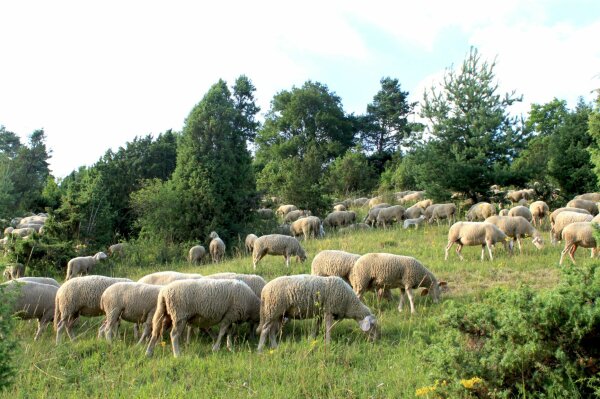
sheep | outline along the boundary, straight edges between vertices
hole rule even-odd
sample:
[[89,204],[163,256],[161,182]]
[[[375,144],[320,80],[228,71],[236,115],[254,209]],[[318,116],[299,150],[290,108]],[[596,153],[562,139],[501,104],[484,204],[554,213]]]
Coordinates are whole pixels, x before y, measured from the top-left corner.
[[99,330],[99,338],[104,334],[107,341],[111,343],[113,335],[117,329],[119,320],[123,320],[144,326],[142,334],[138,342],[139,345],[150,337],[152,325],[152,318],[155,312],[158,295],[162,286],[135,282],[119,282],[108,287],[102,294],[100,300],[100,308],[106,316]]
[[3,232],[3,235],[6,237],[10,235],[14,229],[14,227],[10,226],[8,227],[6,227]]
[[598,252],[597,243],[594,236],[594,229],[591,222],[577,222],[566,225],[562,231],[562,238],[566,244],[561,254],[559,264],[562,265],[564,255],[568,253],[573,264],[575,264],[574,254],[578,247],[580,246],[584,248],[591,248],[591,257],[593,258]]
[[34,319],[38,319],[38,327],[33,340],[38,340],[44,328],[53,320],[55,309],[55,300],[58,288],[52,285],[43,284],[34,282],[26,281],[13,280],[1,285],[7,288],[7,292],[17,292],[15,300],[12,306],[12,311],[20,318],[24,320]]
[[25,225],[33,224],[40,225],[44,225],[48,217],[44,216],[34,215],[35,216],[31,216],[23,218],[18,222],[17,227],[17,228],[21,228]]
[[586,193],[579,195],[575,196],[574,199],[581,199],[590,201],[595,202],[600,202],[600,193],[596,192],[594,193]]
[[284,223],[291,223],[303,217],[310,216],[313,214],[310,211],[306,210],[295,210],[287,213],[284,218]]
[[532,199],[535,194],[535,190],[533,189],[524,189],[520,190],[509,190],[505,197],[505,198],[509,200],[513,203],[517,203],[521,200],[523,199],[528,200]]
[[54,320],[54,328],[56,332],[56,344],[60,343],[60,339],[64,329],[72,342],[76,337],[72,334],[71,329],[74,322],[79,316],[93,317],[102,315],[103,313],[100,307],[100,300],[103,293],[109,286],[119,282],[131,282],[131,280],[124,278],[115,278],[95,275],[87,276],[73,278],[65,282],[58,290],[56,294]]
[[415,226],[415,229],[418,229],[420,225],[424,222],[425,218],[425,215],[421,215],[417,218],[409,219],[405,219],[403,223],[403,228],[406,229],[410,227],[411,226]]
[[596,203],[592,201],[581,199],[576,199],[572,200],[567,203],[567,207],[578,208],[587,210],[590,214],[594,216],[598,214],[599,212],[598,207]]
[[529,208],[525,206],[520,205],[514,207],[509,210],[508,215],[509,216],[520,216],[524,217],[527,221],[531,222],[533,220],[533,216],[532,213]]
[[196,245],[192,247],[191,247],[188,253],[188,262],[191,264],[196,264],[200,262],[202,262],[202,260],[206,255],[206,251],[203,245]]
[[415,191],[411,190],[407,190],[405,191],[395,192],[394,195],[394,197],[396,201],[400,201],[406,195],[415,193]]
[[275,214],[283,217],[288,213],[295,210],[299,210],[298,209],[295,205],[282,205],[276,210]]
[[319,218],[314,216],[310,216],[294,221],[290,226],[290,232],[293,238],[302,235],[306,241],[311,237],[316,238],[320,236],[322,223]]
[[126,243],[119,243],[111,245],[108,249],[108,254],[111,256],[116,256],[123,257],[125,254],[125,249],[127,245]]
[[487,202],[480,202],[473,205],[469,210],[466,215],[467,221],[482,221],[491,216],[495,215],[496,211],[495,207],[491,204]]
[[384,199],[383,196],[372,197],[368,202],[368,207],[371,208],[382,203],[384,203]]
[[324,277],[331,276],[336,276],[340,277],[349,283],[349,275],[355,263],[361,255],[349,253],[344,251],[336,250],[323,250],[316,255],[313,260],[311,266],[311,274]]
[[420,201],[424,199],[425,192],[423,191],[415,191],[415,192],[405,195],[398,201],[402,204],[409,202],[413,202]]
[[29,227],[25,228],[16,228],[12,230],[11,235],[13,236],[17,236],[23,238],[27,237],[36,232],[37,231],[33,228]]
[[434,275],[420,262],[413,257],[383,253],[369,253],[360,257],[356,262],[350,274],[350,280],[352,287],[359,298],[368,290],[372,288],[380,290],[385,289],[399,288],[401,292],[398,311],[402,312],[405,292],[409,299],[411,314],[415,312],[412,289],[422,287],[426,288],[421,295],[429,294],[436,304],[440,299],[440,287],[447,284],[443,282],[438,282]]
[[157,285],[166,285],[174,281],[185,279],[194,279],[203,278],[202,274],[188,273],[182,273],[174,271],[161,271],[144,276],[138,280],[139,283],[143,283]]
[[347,207],[343,204],[338,204],[333,207],[334,212],[335,211],[346,211],[347,209]]
[[433,211],[439,206],[442,204],[433,204],[431,205],[425,209],[424,213],[426,220],[427,220],[431,219],[433,215]]
[[55,279],[47,277],[23,277],[16,279],[16,281],[25,282],[32,282],[54,286],[58,288],[60,285]]
[[482,222],[458,222],[452,225],[448,233],[448,243],[445,249],[445,260],[448,260],[448,253],[453,244],[457,244],[456,252],[460,259],[464,260],[461,251],[463,246],[467,246],[482,245],[481,261],[485,260],[485,248],[487,247],[490,259],[493,260],[491,248],[495,243],[502,242],[508,251],[507,241],[510,240],[505,233],[501,231],[498,227],[490,223]]
[[509,210],[507,209],[502,209],[498,212],[498,216],[508,216]]
[[226,248],[225,244],[221,238],[219,238],[218,234],[213,231],[210,235],[211,241],[209,245],[209,252],[212,258],[213,263],[219,263],[224,257]]
[[377,225],[383,225],[384,228],[386,228],[386,223],[391,224],[394,220],[399,223],[404,217],[405,208],[401,205],[389,206],[391,207],[382,208],[378,213],[376,221],[377,221]]
[[25,267],[23,264],[19,263],[15,263],[11,264],[8,264],[5,269],[3,273],[4,278],[8,280],[14,280],[23,277],[25,274]]
[[271,209],[266,208],[262,208],[257,210],[257,213],[260,219],[268,220],[269,219],[273,219],[275,215],[274,211]]
[[368,224],[372,227],[373,227],[376,221],[380,211],[388,206],[384,207],[376,207],[369,210],[369,211],[362,222]]
[[567,211],[585,214],[590,215],[590,212],[584,209],[576,208],[575,208],[562,207],[555,210],[551,213],[549,217],[551,226],[552,228],[554,226],[557,215],[561,213],[562,212]]
[[67,265],[67,271],[65,280],[68,280],[76,276],[85,274],[89,274],[97,263],[104,259],[108,257],[104,252],[98,252],[93,256],[77,257],[70,260]]
[[593,219],[592,215],[577,212],[567,211],[563,211],[556,216],[554,223],[551,229],[551,235],[552,243],[555,244],[562,239],[561,238],[562,230],[568,225],[572,223],[581,222],[589,222]]
[[325,336],[326,345],[331,342],[331,330],[334,324],[334,319],[343,319],[348,318],[355,319],[363,332],[367,333],[370,339],[378,339],[379,331],[376,319],[370,309],[361,302],[346,282],[342,278],[335,276],[326,277],[309,275],[295,275],[275,278],[264,287],[261,298],[260,317],[260,324],[257,330],[260,334],[257,351],[262,352],[268,334],[271,348],[277,348],[276,335],[285,317],[299,319],[317,318],[316,330],[317,332],[324,317],[326,323]]
[[369,199],[365,197],[359,197],[361,198],[354,199],[352,202],[352,206],[357,207],[362,207],[366,205],[368,203]]
[[531,204],[529,208],[532,215],[533,222],[534,226],[541,225],[543,220],[549,213],[549,208],[547,204],[543,201],[536,201]]
[[521,216],[491,216],[486,219],[485,222],[494,224],[508,236],[518,243],[519,253],[522,253],[521,244],[521,239],[530,236],[532,237],[532,242],[538,250],[544,248],[543,240],[541,236],[531,223]]
[[428,209],[426,208],[433,204],[433,201],[429,199],[425,199],[414,204],[414,206],[421,208],[423,210]]
[[246,284],[238,280],[210,279],[176,281],[162,288],[159,293],[155,312],[153,316],[153,332],[146,351],[146,356],[152,356],[154,348],[163,331],[165,326],[171,324],[172,328],[170,333],[174,357],[180,356],[179,338],[185,327],[186,323],[197,325],[203,329],[218,324],[219,328],[219,334],[211,350],[218,351],[223,337],[227,332],[227,346],[230,350],[230,334],[228,330],[231,324],[246,322],[257,323],[260,319],[260,300]]
[[379,203],[370,208],[370,210],[381,208],[386,208],[392,206],[388,203]]
[[323,221],[323,225],[326,227],[330,227],[334,228],[347,226],[355,222],[356,218],[356,213],[352,211],[335,211],[328,214]]
[[425,210],[418,206],[414,205],[405,210],[405,218],[408,219],[415,219],[419,217],[424,214]]
[[447,219],[450,226],[451,221],[454,222],[455,216],[457,210],[456,206],[452,203],[448,203],[446,204],[440,204],[434,208],[431,216],[427,223],[431,223],[435,220],[439,224],[440,219]]
[[282,225],[278,225],[274,232],[274,234],[280,234],[284,235],[291,236],[291,232],[290,225],[288,224],[280,224]]
[[21,223],[17,226],[17,228],[13,230],[13,232],[17,230],[29,229],[33,229],[33,231],[37,233],[41,233],[44,226],[43,224],[35,223],[29,223],[25,224]]
[[205,278],[214,279],[233,279],[241,281],[248,285],[258,298],[260,298],[262,290],[266,284],[266,282],[261,276],[253,274],[245,274],[229,272],[222,272],[205,276]]
[[248,253],[252,253],[253,248],[255,240],[259,237],[254,234],[248,234],[245,239],[245,246],[246,250]]
[[296,238],[277,234],[272,234],[259,237],[255,242],[253,253],[253,267],[255,271],[257,263],[267,254],[276,255],[283,255],[288,268],[291,255],[296,255],[298,260],[304,262],[307,257],[305,251]]

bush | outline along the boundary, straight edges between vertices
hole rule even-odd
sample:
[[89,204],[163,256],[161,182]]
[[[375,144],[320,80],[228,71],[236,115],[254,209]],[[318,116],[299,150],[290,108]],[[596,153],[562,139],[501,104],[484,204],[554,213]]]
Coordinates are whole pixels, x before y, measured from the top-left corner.
[[27,275],[38,275],[45,276],[57,274],[62,274],[66,269],[68,261],[76,255],[71,242],[62,242],[45,235],[39,235],[35,233],[30,238],[26,239],[15,237],[7,243],[7,257],[10,262],[18,262],[26,265],[28,270]]
[[435,385],[422,388],[437,392],[441,397],[499,397],[503,398],[532,396],[543,397],[600,397],[600,381],[597,376],[600,369],[600,311],[600,276],[596,265],[584,268],[565,268],[560,284],[553,290],[537,293],[526,287],[514,290],[499,289],[487,294],[481,302],[472,304],[460,304],[449,302],[442,322],[447,328],[440,338],[440,343],[431,346],[425,355],[432,367],[431,377],[437,381]]
[[14,321],[12,317],[12,303],[13,299],[11,293],[6,292],[6,286],[0,285],[0,372],[0,392],[10,386],[15,373],[15,370],[13,360],[15,345],[15,340],[13,336],[14,325]]

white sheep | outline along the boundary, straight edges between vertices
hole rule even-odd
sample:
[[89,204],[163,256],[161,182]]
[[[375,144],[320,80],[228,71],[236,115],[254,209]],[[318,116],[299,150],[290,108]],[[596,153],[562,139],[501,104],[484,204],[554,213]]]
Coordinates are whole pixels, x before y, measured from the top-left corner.
[[13,236],[17,236],[23,238],[29,237],[29,236],[37,231],[33,228],[29,227],[25,228],[16,228],[12,230],[11,235]]
[[386,229],[387,223],[391,224],[394,220],[398,223],[403,220],[404,216],[405,208],[400,205],[398,205],[387,207],[380,209],[377,215],[376,222],[377,220],[377,225],[381,225]]
[[368,334],[370,339],[376,339],[379,333],[375,316],[358,298],[350,286],[339,277],[335,276],[325,277],[309,275],[295,275],[275,278],[264,287],[261,298],[260,319],[260,325],[256,332],[261,332],[257,351],[261,352],[269,335],[271,348],[277,347],[276,336],[284,318],[301,319],[317,318],[317,332],[324,317],[326,325],[325,334],[325,341],[328,345],[331,340],[331,330],[334,324],[334,319],[342,319],[349,318],[357,321],[362,331]]
[[599,212],[597,204],[594,202],[589,200],[579,199],[576,199],[572,200],[567,203],[567,207],[577,208],[584,209],[591,213],[593,216],[598,214]]
[[328,214],[323,221],[323,225],[326,227],[330,227],[334,228],[347,226],[355,222],[356,218],[356,213],[353,211],[335,211]]
[[508,216],[509,210],[510,209],[501,209],[498,214],[498,216]]
[[89,274],[93,269],[96,264],[102,260],[106,259],[108,256],[103,252],[97,252],[94,256],[90,256],[78,257],[72,259],[68,262],[67,266],[66,281],[76,276],[85,274]]
[[248,253],[252,253],[253,248],[255,240],[259,237],[254,234],[248,234],[246,237],[244,242],[245,248]]
[[591,222],[575,222],[577,223],[572,223],[564,227],[562,231],[562,238],[566,244],[561,254],[559,264],[562,265],[564,255],[568,253],[573,264],[575,264],[574,254],[578,247],[591,248],[591,256],[594,257],[598,252],[598,247],[594,235],[594,229]]
[[362,197],[352,200],[352,206],[357,207],[362,207],[368,204],[369,199],[365,197]]
[[314,258],[311,265],[311,274],[324,277],[331,276],[336,276],[340,277],[349,283],[349,275],[355,263],[361,255],[354,254],[339,250],[322,250]]
[[369,208],[372,208],[377,205],[384,203],[384,199],[383,196],[377,196],[370,199],[367,204]]
[[551,229],[551,233],[552,243],[554,244],[560,241],[561,239],[562,230],[568,225],[572,223],[581,222],[592,222],[593,216],[589,214],[569,211],[564,211],[555,216],[554,223]]
[[574,199],[581,199],[590,201],[595,202],[600,202],[600,193],[596,192],[592,193],[586,193],[579,195],[575,196]]
[[485,260],[485,248],[487,247],[490,259],[493,260],[491,248],[495,243],[502,242],[508,252],[507,240],[509,242],[509,237],[496,226],[490,223],[482,222],[458,222],[452,225],[448,233],[448,243],[445,249],[445,260],[448,260],[448,253],[453,244],[457,244],[456,252],[460,259],[464,259],[461,252],[463,246],[469,246],[482,245],[481,261]]
[[408,219],[415,219],[419,217],[424,214],[425,210],[418,206],[414,205],[405,210],[405,218]]
[[466,215],[467,221],[482,221],[491,216],[495,215],[496,211],[495,207],[491,204],[487,202],[480,202],[473,205],[469,210]]
[[447,219],[449,225],[455,220],[455,216],[457,211],[456,205],[452,203],[448,203],[444,204],[439,204],[433,209],[432,214],[427,223],[433,223],[435,220],[439,226],[439,221],[443,219]]
[[109,246],[108,250],[108,254],[111,256],[116,256],[123,257],[125,254],[127,244],[125,243],[119,243]]
[[12,306],[13,313],[18,317],[25,320],[34,319],[38,319],[38,327],[33,340],[37,340],[40,336],[44,328],[53,320],[55,308],[55,299],[58,288],[52,285],[43,284],[26,281],[13,280],[1,285],[7,288],[7,292],[17,292],[15,300]]
[[424,191],[416,191],[402,197],[399,201],[402,204],[409,202],[418,201],[420,201],[424,199],[425,193]]
[[17,279],[16,280],[16,281],[27,282],[32,282],[49,285],[52,285],[58,288],[60,285],[55,279],[47,277],[22,277]]
[[428,207],[433,204],[433,201],[430,199],[425,199],[423,200],[418,202],[413,205],[420,208],[424,211]]
[[58,290],[56,295],[54,321],[54,327],[56,331],[56,343],[58,344],[64,329],[72,342],[75,338],[71,331],[72,326],[75,320],[80,316],[93,317],[102,315],[103,313],[100,307],[100,300],[103,293],[109,286],[119,282],[131,282],[131,280],[124,278],[115,278],[95,275],[87,276],[73,278],[65,282]]
[[14,227],[11,226],[4,228],[3,233],[4,237],[6,237],[10,235],[14,230]]
[[517,203],[521,200],[523,199],[528,200],[532,199],[535,194],[535,190],[533,189],[524,189],[520,190],[509,190],[505,197],[505,198],[510,200],[513,203]]
[[590,215],[590,212],[584,209],[576,208],[562,207],[555,210],[551,213],[550,214],[549,218],[551,226],[552,227],[554,226],[556,217],[562,212],[567,211],[585,214]]
[[152,326],[152,318],[155,312],[158,294],[162,286],[147,284],[136,282],[119,282],[108,287],[101,296],[100,303],[100,309],[105,313],[106,317],[99,330],[99,339],[103,334],[110,343],[118,327],[119,320],[123,320],[141,325],[144,327],[143,331],[138,343],[142,343],[150,337]]
[[260,298],[262,290],[266,284],[266,281],[261,276],[253,274],[245,274],[229,272],[222,272],[205,276],[205,278],[214,279],[233,279],[238,280],[243,282],[251,288],[258,298]]
[[336,204],[333,208],[334,211],[346,211],[347,209],[347,207],[343,204]]
[[538,249],[542,249],[544,246],[543,240],[540,234],[531,223],[521,216],[491,216],[486,219],[485,222],[494,224],[508,236],[518,243],[519,253],[522,253],[521,244],[521,239],[527,237],[532,237],[532,242],[536,247]]
[[188,253],[188,262],[191,264],[196,264],[202,262],[202,260],[206,255],[206,251],[203,245],[196,245],[192,247],[191,247]]
[[222,239],[218,236],[216,232],[212,231],[210,235],[211,241],[209,244],[209,252],[211,256],[213,263],[218,263],[224,259],[226,247]]
[[520,205],[519,205],[510,209],[508,213],[508,216],[520,216],[524,217],[527,221],[531,222],[533,220],[533,216],[532,213],[528,207]]
[[19,263],[14,263],[12,264],[8,264],[5,269],[3,273],[4,278],[8,280],[12,280],[20,278],[24,276],[25,274],[25,267],[23,264]]
[[292,237],[297,237],[303,235],[304,239],[307,240],[312,237],[312,238],[316,238],[321,236],[321,232],[322,224],[319,218],[314,216],[309,216],[302,218],[295,221],[290,225],[290,232]]
[[197,280],[186,280],[176,281],[160,289],[153,321],[152,336],[146,351],[146,355],[151,356],[156,343],[167,326],[171,324],[172,328],[170,333],[174,357],[180,356],[179,338],[187,323],[204,328],[219,324],[219,334],[215,343],[212,348],[213,352],[219,350],[222,338],[227,333],[227,347],[231,347],[230,333],[229,329],[232,324],[246,322],[257,323],[260,319],[260,300],[246,284],[238,280],[210,279],[201,279]]
[[137,281],[141,283],[157,285],[166,285],[174,281],[186,279],[196,279],[203,278],[202,274],[190,273],[182,273],[174,271],[160,271],[162,272],[157,272],[144,276]]
[[291,223],[303,217],[310,216],[312,215],[310,211],[306,210],[295,210],[287,213],[284,218],[284,223]]
[[276,211],[275,213],[278,215],[283,217],[284,216],[288,213],[295,210],[299,210],[298,209],[295,205],[281,205]]
[[363,223],[369,224],[372,228],[373,227],[377,220],[380,211],[385,208],[389,207],[390,206],[386,204],[386,206],[382,207],[375,207],[369,210],[363,221]]
[[296,238],[278,234],[260,236],[255,242],[253,252],[253,267],[255,271],[257,263],[267,254],[274,255],[283,255],[288,268],[291,255],[296,255],[298,260],[302,262],[306,261],[306,253]]
[[426,220],[427,220],[431,219],[433,215],[433,211],[439,206],[442,204],[432,204],[425,209],[424,213]]
[[413,257],[383,253],[370,253],[362,256],[357,260],[350,274],[350,282],[359,299],[368,289],[378,289],[376,290],[399,288],[401,292],[398,310],[402,312],[405,291],[409,299],[411,313],[415,312],[412,289],[422,287],[426,288],[421,295],[430,294],[436,304],[440,299],[440,287],[445,285],[445,282],[439,282],[431,272],[420,262]]
[[420,225],[422,225],[425,220],[425,215],[421,215],[417,218],[409,219],[405,219],[403,223],[403,229],[407,229],[411,226],[415,226],[415,229],[418,229]]

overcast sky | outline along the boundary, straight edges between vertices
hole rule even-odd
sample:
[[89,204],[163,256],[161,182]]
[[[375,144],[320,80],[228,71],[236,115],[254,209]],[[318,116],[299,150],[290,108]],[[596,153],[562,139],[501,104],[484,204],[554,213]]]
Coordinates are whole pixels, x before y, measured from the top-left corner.
[[398,78],[404,90],[410,91],[411,101],[421,101],[424,89],[440,81],[446,68],[459,65],[474,45],[485,60],[497,59],[496,76],[504,92],[515,90],[524,96],[524,103],[513,113],[527,112],[531,103],[546,103],[555,97],[566,100],[572,108],[580,95],[590,102],[595,97],[590,91],[600,87],[600,0],[542,1],[511,0],[495,1],[299,1],[222,1],[215,2],[187,1],[21,1],[0,2],[0,124],[24,138],[39,127],[45,130],[48,146],[52,151],[51,168],[54,175],[61,178],[82,165],[93,165],[109,148],[116,149],[137,136],[181,129],[187,114],[220,77],[231,84],[239,74],[246,74],[257,87],[256,97],[265,113],[275,92],[303,84],[307,79],[322,82],[341,97],[346,112],[364,113],[383,76]]

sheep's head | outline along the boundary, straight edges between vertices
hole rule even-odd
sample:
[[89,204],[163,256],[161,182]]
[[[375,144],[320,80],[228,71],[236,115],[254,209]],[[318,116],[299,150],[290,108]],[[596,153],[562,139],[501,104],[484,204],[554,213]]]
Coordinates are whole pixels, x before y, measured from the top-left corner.
[[441,295],[441,288],[447,286],[447,283],[444,281],[439,281],[441,282],[434,281],[434,283],[428,288],[423,289],[421,292],[421,296],[424,296],[429,294],[431,296],[434,303],[438,303]]
[[103,252],[99,252],[95,254],[94,257],[97,261],[100,261],[108,258],[108,256]]
[[212,231],[209,236],[212,239],[218,238],[219,237],[217,233],[214,231]]
[[543,239],[539,236],[534,236],[532,240],[532,242],[536,247],[539,251],[540,250],[544,248],[544,244]]
[[372,315],[368,315],[360,321],[359,320],[359,325],[362,331],[367,334],[369,340],[374,341],[380,338],[380,330],[376,318]]

